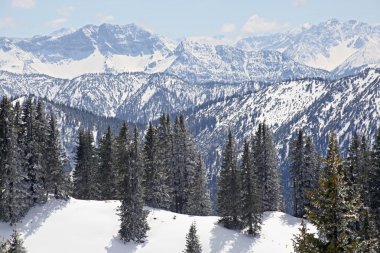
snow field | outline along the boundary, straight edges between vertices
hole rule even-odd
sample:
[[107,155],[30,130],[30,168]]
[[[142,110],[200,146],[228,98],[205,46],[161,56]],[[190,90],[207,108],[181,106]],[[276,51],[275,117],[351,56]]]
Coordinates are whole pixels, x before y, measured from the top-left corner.
[[[264,253],[278,252],[285,253],[293,252],[292,243],[293,234],[297,233],[301,220],[280,212],[265,212],[261,235],[257,239],[240,232],[226,229],[217,224],[218,217],[214,216],[204,217],[183,215],[161,210],[148,208],[150,212],[148,219],[150,228],[147,240],[145,244],[123,243],[118,238],[119,222],[117,214],[118,201],[90,201],[71,199],[66,201],[50,199],[46,205],[34,207],[17,227],[24,237],[25,245],[30,253],[86,253],[99,253],[103,252],[112,253],[130,252],[147,253],[159,252],[172,253],[182,252],[185,247],[185,237],[193,220],[197,225],[198,233],[204,252],[223,253],[243,253],[247,252]],[[4,223],[0,223],[0,237],[9,238],[13,228]]]

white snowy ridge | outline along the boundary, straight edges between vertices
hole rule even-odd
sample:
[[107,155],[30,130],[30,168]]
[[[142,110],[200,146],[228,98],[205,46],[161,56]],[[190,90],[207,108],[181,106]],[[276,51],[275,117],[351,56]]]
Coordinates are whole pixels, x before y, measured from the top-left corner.
[[[213,216],[203,217],[178,214],[167,211],[149,208],[150,213],[147,219],[150,227],[146,242],[142,244],[130,243],[124,243],[118,239],[119,221],[115,210],[120,205],[119,201],[97,201],[79,200],[71,198],[67,201],[51,199],[44,205],[32,208],[27,215],[17,226],[25,240],[24,244],[29,253],[82,253],[86,252],[97,253],[123,253],[127,252],[146,253],[158,252],[175,253],[184,251],[186,235],[192,222],[196,222],[201,245],[204,253],[246,253],[250,252],[261,253],[275,252],[288,253],[293,252],[292,241],[293,235],[297,234],[301,220],[280,212],[268,212],[264,213],[262,229],[260,236],[256,238],[251,237],[241,232],[229,230],[217,224],[219,217]],[[9,238],[13,228],[5,223],[0,223],[1,236]],[[310,225],[311,232],[316,230]]]

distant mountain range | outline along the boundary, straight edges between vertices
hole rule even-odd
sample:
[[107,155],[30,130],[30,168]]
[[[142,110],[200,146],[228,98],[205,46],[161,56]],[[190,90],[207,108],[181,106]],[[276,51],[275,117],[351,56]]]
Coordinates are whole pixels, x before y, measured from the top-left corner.
[[226,134],[229,127],[236,136],[239,144],[253,132],[259,122],[265,120],[274,132],[280,154],[279,160],[285,177],[289,172],[285,166],[289,142],[296,130],[302,128],[313,137],[320,151],[324,150],[329,129],[335,130],[343,147],[347,147],[350,138],[355,131],[373,137],[379,124],[380,112],[380,26],[373,26],[355,21],[341,22],[331,20],[317,25],[309,25],[281,34],[262,35],[242,39],[233,44],[215,43],[215,40],[188,38],[178,43],[147,31],[135,25],[118,26],[105,24],[100,26],[89,25],[77,30],[62,29],[49,35],[24,39],[0,38],[0,94],[15,97],[30,95],[45,99],[47,107],[57,113],[62,134],[62,141],[68,155],[72,159],[78,126],[90,127],[98,136],[110,124],[115,130],[122,120],[140,123],[140,129],[144,128],[148,121],[157,119],[162,113],[184,114],[206,161],[212,185],[219,172],[221,152]]
[[128,72],[165,73],[175,75],[189,83],[258,81],[273,82],[289,79],[308,77],[332,78],[356,73],[367,67],[380,66],[380,26],[373,26],[355,21],[350,21],[342,23],[336,20],[330,20],[318,25],[306,25],[299,29],[294,29],[286,33],[257,36],[242,39],[232,45],[209,43],[204,40],[186,39],[179,42],[154,34],[133,24],[123,26],[104,24],[99,26],[88,25],[76,30],[62,29],[48,35],[19,39],[0,37],[0,70],[23,74],[38,73],[60,78],[70,79],[88,73],[119,73]]

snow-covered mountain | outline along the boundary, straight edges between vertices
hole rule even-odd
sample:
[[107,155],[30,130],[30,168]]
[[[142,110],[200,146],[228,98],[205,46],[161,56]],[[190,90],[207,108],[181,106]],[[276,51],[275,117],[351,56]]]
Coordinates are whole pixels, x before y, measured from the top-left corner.
[[188,109],[207,102],[258,89],[265,85],[264,83],[247,82],[232,84],[221,83],[193,84],[188,83],[173,75],[162,73],[153,74],[137,73],[107,74],[86,74],[70,80],[53,78],[45,75],[31,74],[23,75],[0,71],[0,95],[6,95],[10,97],[14,97],[31,94],[54,101],[62,104],[92,112],[100,116],[117,117],[133,122],[137,121],[144,122],[159,117],[163,112],[174,113]]
[[215,81],[222,82],[262,81],[271,82],[287,79],[309,76],[316,77],[327,77],[329,73],[325,71],[300,64],[276,51],[266,50],[259,52],[246,51],[232,46],[219,45],[204,43],[186,39],[178,44],[165,37],[156,35],[133,24],[123,26],[104,24],[99,26],[88,25],[76,30],[61,29],[51,34],[24,39],[0,38],[0,70],[23,74],[38,73],[60,78],[71,79],[87,73],[112,73],[135,72],[158,73],[163,72],[176,75],[190,83]]
[[[119,218],[116,214],[120,201],[91,201],[72,199],[66,201],[51,199],[44,205],[34,207],[17,226],[25,241],[24,245],[29,253],[68,253],[81,253],[85,252],[98,253],[108,252],[113,253],[134,252],[138,253],[151,252],[182,252],[185,248],[186,238],[190,225],[195,221],[197,225],[197,230],[202,248],[202,252],[209,253],[242,253],[255,252],[259,253],[276,252],[293,252],[292,241],[293,235],[297,233],[302,220],[280,212],[265,212],[263,218],[263,223],[260,237],[254,238],[240,232],[227,229],[217,224],[219,217],[213,216],[204,217],[179,214],[157,209],[147,208],[150,212],[147,219],[150,229],[147,234],[147,240],[144,244],[124,243],[117,237],[120,224]],[[12,227],[4,223],[0,223],[0,238],[8,239],[12,231]],[[315,227],[308,225],[311,231],[315,233]]]
[[0,70],[16,73],[38,73],[60,78],[71,79],[84,74],[93,73],[111,73],[134,72],[159,73],[164,72],[176,75],[190,83],[215,81],[222,82],[260,81],[271,82],[304,77],[327,77],[330,71],[338,77],[356,73],[368,66],[379,66],[380,26],[373,26],[353,20],[345,22],[330,20],[316,25],[308,24],[288,32],[244,38],[235,43],[226,43],[213,37],[200,39],[188,38],[178,42],[153,33],[133,24],[123,26],[106,24],[98,26],[88,25],[78,29],[61,29],[48,35],[19,39],[0,37]]
[[257,81],[274,82],[288,79],[304,77],[328,77],[329,73],[319,69],[315,69],[299,63],[284,55],[279,52],[270,50],[256,51],[245,51],[235,47],[224,45],[201,44],[201,43],[186,40],[181,42],[174,52],[173,60],[170,65],[166,70],[166,72],[176,75],[189,82],[194,83],[203,83],[208,81],[229,82]]
[[333,81],[328,81],[321,79],[305,79],[281,82],[248,94],[234,96],[227,99],[206,104],[188,114],[188,121],[203,152],[208,159],[207,163],[212,175],[217,175],[219,171],[221,154],[228,129],[231,129],[236,136],[241,148],[243,140],[256,130],[257,125],[264,120],[273,129],[280,153],[282,165],[287,154],[287,150],[290,139],[297,129],[302,128],[308,133],[312,135],[320,151],[325,149],[328,133],[332,129],[336,132],[342,147],[347,147],[349,139],[355,131],[364,134],[368,137],[374,137],[376,130],[380,125],[379,121],[380,115],[380,69],[366,69],[359,74]]
[[0,69],[17,73],[38,73],[45,74],[56,77],[71,78],[87,73],[118,72],[133,72],[144,71],[148,65],[155,61],[163,59],[171,53],[176,45],[169,39],[151,33],[133,24],[123,26],[105,24],[98,26],[92,25],[88,25],[74,31],[60,30],[52,34],[44,36],[36,36],[29,39],[20,39],[0,38]]
[[368,67],[369,64],[377,64],[378,67],[380,63],[378,50],[380,43],[380,25],[373,26],[353,20],[343,22],[333,19],[316,25],[306,24],[300,28],[292,30],[283,34],[277,34],[245,38],[237,42],[237,47],[247,50],[262,50],[264,49],[281,51],[286,56],[296,61],[312,67],[324,69],[341,75],[348,74],[352,74],[359,68]]

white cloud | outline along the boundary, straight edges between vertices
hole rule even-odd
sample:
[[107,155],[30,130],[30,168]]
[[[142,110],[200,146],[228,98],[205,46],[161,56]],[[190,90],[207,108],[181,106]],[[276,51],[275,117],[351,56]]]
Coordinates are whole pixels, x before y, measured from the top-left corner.
[[73,12],[74,12],[75,8],[76,7],[70,6],[64,6],[57,10],[58,15],[61,17],[67,18],[70,17]]
[[293,7],[294,6],[298,8],[305,6],[306,2],[306,0],[292,0]]
[[115,19],[114,16],[110,15],[105,15],[101,13],[98,13],[96,16],[99,21],[104,22],[110,22],[114,20]]
[[12,7],[19,8],[33,8],[35,5],[35,0],[12,0]]
[[58,18],[53,20],[52,20],[47,23],[48,26],[52,28],[61,28],[67,21],[67,19],[65,18]]
[[12,19],[14,18],[8,17],[4,17],[0,18],[0,29],[10,28],[16,26],[16,24],[14,20]]
[[236,27],[234,24],[223,24],[221,28],[221,32],[224,33],[229,33],[235,31]]
[[252,15],[243,26],[242,28],[242,32],[245,33],[263,33],[270,32],[278,30],[282,27],[279,23],[275,21],[267,20],[257,15]]

